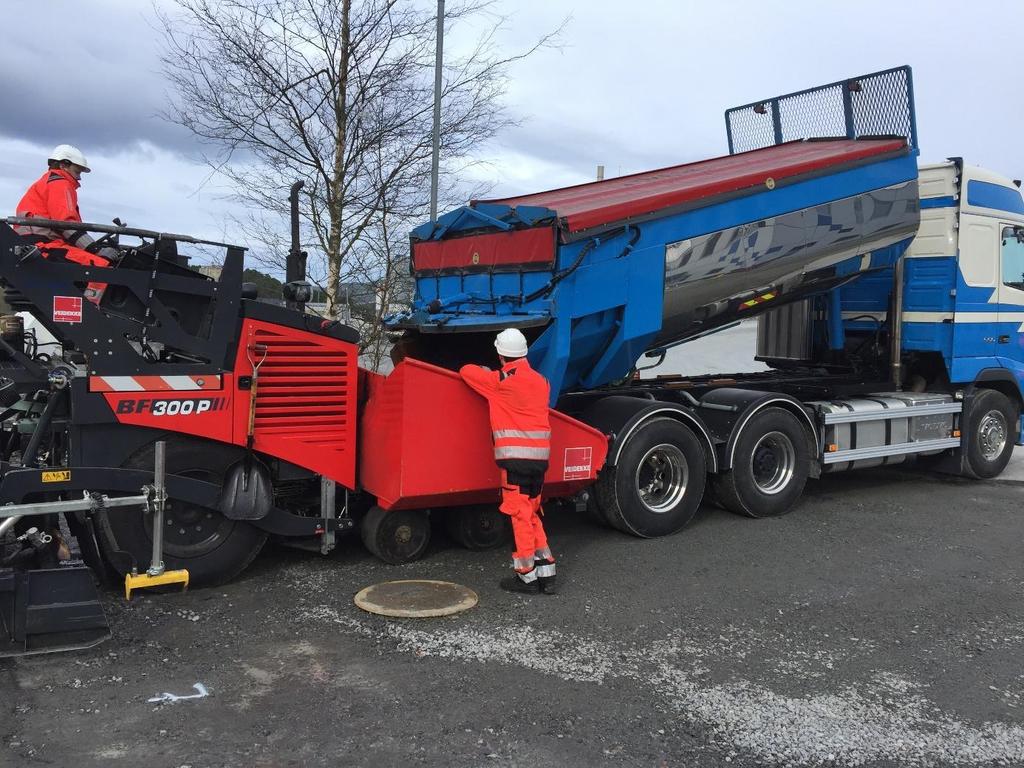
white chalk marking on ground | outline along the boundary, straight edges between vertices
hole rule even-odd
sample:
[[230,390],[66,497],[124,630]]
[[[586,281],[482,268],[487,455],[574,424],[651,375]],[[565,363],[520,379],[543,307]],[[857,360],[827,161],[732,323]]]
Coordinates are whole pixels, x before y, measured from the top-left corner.
[[[844,686],[835,691],[798,697],[778,694],[766,686],[743,680],[723,685],[703,683],[693,679],[706,670],[701,663],[736,644],[735,638],[723,636],[703,649],[691,638],[670,639],[642,647],[585,639],[563,632],[511,625],[503,631],[470,628],[423,630],[392,621],[377,629],[324,605],[303,611],[303,618],[335,624],[361,636],[391,638],[399,650],[423,656],[513,665],[570,681],[600,684],[611,678],[627,679],[653,688],[682,719],[703,723],[720,741],[774,764],[791,766],[824,763],[854,766],[885,759],[916,767],[943,762],[961,765],[1024,765],[1024,727],[999,723],[968,724],[941,710],[922,695],[918,684],[887,672],[879,672],[862,684]],[[830,668],[843,653],[818,652],[807,654],[809,668],[821,663]],[[786,676],[805,678],[790,660],[783,671]]]
[[209,693],[205,686],[201,683],[195,683],[193,687],[197,692],[196,694],[184,695],[178,695],[166,692],[160,694],[147,700],[150,703],[159,703],[168,702],[173,703],[184,700],[198,699],[207,697]]

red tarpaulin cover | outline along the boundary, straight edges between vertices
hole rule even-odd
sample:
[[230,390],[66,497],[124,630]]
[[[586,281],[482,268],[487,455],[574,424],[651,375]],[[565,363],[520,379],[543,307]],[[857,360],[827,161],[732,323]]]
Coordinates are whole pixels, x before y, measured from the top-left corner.
[[430,240],[415,243],[413,247],[413,261],[415,270],[441,271],[445,270],[484,271],[499,267],[517,266],[538,268],[553,265],[555,258],[555,234],[552,226],[506,232],[482,233],[438,241]]
[[564,219],[570,232],[576,232],[708,198],[764,185],[770,177],[775,182],[832,167],[867,161],[888,154],[905,152],[909,149],[904,139],[832,139],[791,142],[759,150],[528,195],[481,202],[518,206],[522,205],[548,207]]

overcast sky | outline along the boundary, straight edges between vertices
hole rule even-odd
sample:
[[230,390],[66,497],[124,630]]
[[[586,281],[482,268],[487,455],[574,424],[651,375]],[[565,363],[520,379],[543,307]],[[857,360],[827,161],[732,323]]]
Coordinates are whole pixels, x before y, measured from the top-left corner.
[[[823,0],[631,0],[500,0],[499,8],[510,17],[501,44],[513,53],[570,17],[560,49],[541,51],[513,68],[505,103],[522,124],[479,152],[488,163],[476,171],[501,196],[589,181],[599,163],[617,175],[728,153],[721,113],[736,104],[902,64],[913,65],[922,161],[959,156],[1014,178],[1024,177],[1024,100],[1019,87],[1023,0],[932,0],[926,3],[862,0],[855,3]],[[144,0],[40,0],[34,3],[5,3],[0,64],[4,108],[0,109],[0,206],[12,213],[25,188],[44,171],[46,154],[56,143],[75,143],[88,157],[94,172],[85,177],[79,200],[85,219],[105,222],[118,215],[132,225],[216,237],[225,236],[224,220],[232,208],[221,185],[198,160],[200,147],[190,135],[156,117],[165,95],[150,4]]]

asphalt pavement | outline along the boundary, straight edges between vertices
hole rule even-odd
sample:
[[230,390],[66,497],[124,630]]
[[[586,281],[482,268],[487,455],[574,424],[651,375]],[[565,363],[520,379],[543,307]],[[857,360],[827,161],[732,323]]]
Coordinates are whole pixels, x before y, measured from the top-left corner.
[[1015,451],[1013,456],[1009,464],[997,480],[997,482],[1018,485],[1024,485],[1024,448],[1018,447]]
[[[496,587],[506,567],[507,552],[468,552],[437,536],[425,561],[397,567],[380,564],[350,538],[329,558],[287,549],[268,549],[239,581],[218,589],[136,597],[129,604],[113,592],[104,597],[115,638],[92,651],[0,662],[0,766],[488,766],[1024,766],[1024,518],[1020,485],[972,482],[898,470],[872,470],[813,481],[802,503],[786,517],[757,522],[707,506],[689,528],[672,537],[644,541],[596,526],[574,512],[550,510],[547,519],[564,583],[560,596],[508,596]],[[447,578],[477,589],[481,603],[468,613],[442,619],[390,620],[363,613],[352,605],[353,594],[368,584],[395,578]]]

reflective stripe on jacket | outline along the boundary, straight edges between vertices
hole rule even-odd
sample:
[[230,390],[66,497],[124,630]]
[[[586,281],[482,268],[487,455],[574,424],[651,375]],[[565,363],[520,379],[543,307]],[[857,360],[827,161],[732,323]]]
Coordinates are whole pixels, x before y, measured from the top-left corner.
[[[82,222],[76,193],[81,183],[64,169],[49,169],[38,180],[31,185],[17,206],[16,212],[18,217],[48,219],[60,221]],[[45,227],[19,226],[15,228],[19,234],[52,240],[62,240],[79,248],[84,248],[93,242],[93,238],[84,232],[75,230],[64,230],[56,231]]]
[[532,369],[525,357],[507,363],[499,372],[475,365],[465,365],[460,370],[460,375],[472,389],[488,400],[495,460],[521,459],[546,462],[550,458],[549,384],[544,377]]

